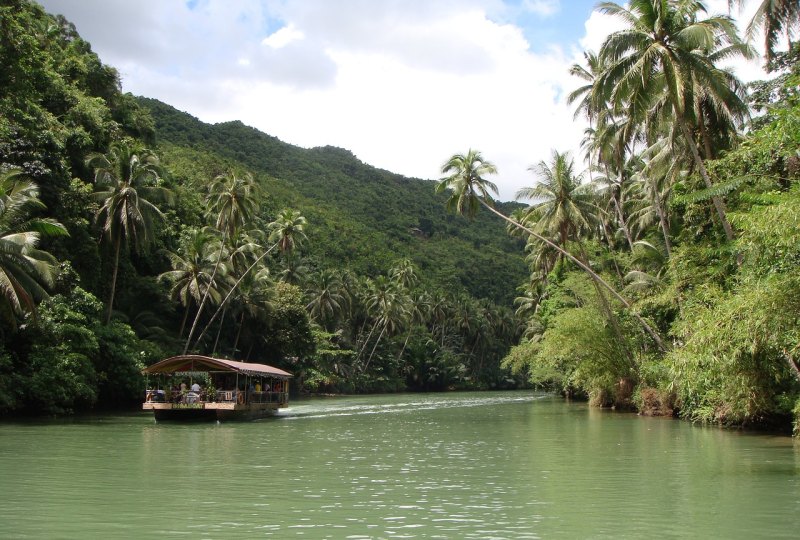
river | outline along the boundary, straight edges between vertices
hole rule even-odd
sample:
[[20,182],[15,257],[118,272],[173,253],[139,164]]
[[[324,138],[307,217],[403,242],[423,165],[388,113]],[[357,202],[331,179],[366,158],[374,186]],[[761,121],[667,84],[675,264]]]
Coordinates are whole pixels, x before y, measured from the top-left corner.
[[792,438],[700,427],[679,421],[615,413],[532,392],[417,394],[324,398],[295,402],[275,418],[246,423],[157,424],[145,413],[95,416],[58,421],[0,423],[0,538],[258,538],[796,538],[800,532],[800,447]]

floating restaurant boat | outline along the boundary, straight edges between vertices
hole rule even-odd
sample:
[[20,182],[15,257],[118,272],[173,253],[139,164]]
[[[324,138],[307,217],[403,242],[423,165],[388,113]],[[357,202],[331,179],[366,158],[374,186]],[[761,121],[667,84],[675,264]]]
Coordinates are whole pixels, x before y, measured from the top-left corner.
[[249,420],[273,415],[277,410],[288,406],[288,379],[293,376],[285,371],[265,364],[249,363],[197,355],[181,355],[162,360],[142,370],[147,378],[147,387],[143,409],[153,411],[156,420],[231,420],[236,419]]

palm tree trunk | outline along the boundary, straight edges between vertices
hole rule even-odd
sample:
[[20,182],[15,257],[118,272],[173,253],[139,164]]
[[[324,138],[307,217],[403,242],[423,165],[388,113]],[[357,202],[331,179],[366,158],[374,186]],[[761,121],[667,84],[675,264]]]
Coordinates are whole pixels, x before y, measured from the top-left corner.
[[377,327],[380,321],[376,321],[373,325],[365,341],[362,346],[363,347],[360,347],[358,352],[354,360],[358,360],[361,356],[361,355],[366,348],[371,337],[374,331]]
[[413,330],[409,329],[402,348],[397,358],[399,362],[400,358],[401,359],[404,352],[407,347],[408,342],[410,338],[412,331]]
[[245,315],[245,311],[243,310],[240,320],[234,344],[233,343],[232,355],[234,356],[237,349],[239,340],[241,335],[242,328],[244,323]]
[[[671,258],[671,243],[669,235],[669,228],[666,221],[666,217],[662,203],[659,194],[658,185],[651,185],[651,190],[654,203],[658,214],[661,228],[665,243],[665,247],[668,258]],[[650,182],[656,182],[652,178]]]
[[707,160],[713,159],[713,153],[711,145],[710,137],[706,128],[705,123],[701,115],[698,122],[700,133],[704,148],[705,158]]
[[189,311],[189,307],[187,304],[182,320],[179,332],[179,339],[181,339],[188,319]]
[[121,246],[121,238],[118,237],[116,242],[115,253],[110,296],[108,303],[107,312],[105,321],[105,325],[109,324],[112,315],[118,271]]
[[[193,335],[202,312],[208,298],[209,294],[223,257],[224,251],[225,234],[223,234],[218,258],[209,281],[209,283],[204,294],[191,328],[184,348],[183,354],[186,354],[191,343]],[[198,337],[198,342],[201,340]]]
[[646,332],[651,337],[662,352],[666,352],[665,346],[661,338],[655,330],[637,313],[631,309],[630,303],[623,297],[610,285],[605,280],[577,258],[567,251],[551,241],[528,228],[502,214],[480,198],[480,203],[493,213],[505,221],[526,232],[556,250],[561,254],[569,259],[587,273],[607,290],[629,310],[631,314],[640,324]]
[[212,351],[212,357],[216,352],[217,348],[222,329],[224,325],[224,321],[226,313],[226,307],[222,313],[218,330]]
[[[679,114],[676,119],[679,124],[685,138],[689,147],[696,165],[707,188],[709,189],[713,188],[713,184],[694,140],[684,118]],[[727,218],[725,204],[719,196],[713,196],[712,200],[718,215],[728,241],[732,241],[735,236],[731,224]]]
[[611,197],[616,210],[618,217],[619,221],[628,244],[631,251],[633,250],[633,244],[631,235],[623,213],[620,200],[619,202],[616,197]]
[[365,365],[363,371],[366,372],[373,356],[381,339],[385,332],[387,326],[385,323],[378,337],[369,357],[366,364]]
[[[622,200],[621,202],[623,188],[622,181],[624,177],[622,173],[620,173],[620,177],[619,200],[613,193],[611,197],[621,226],[631,251],[633,251],[633,244],[631,235],[622,210]],[[610,170],[607,164],[604,166],[606,173],[606,178],[610,180]]]

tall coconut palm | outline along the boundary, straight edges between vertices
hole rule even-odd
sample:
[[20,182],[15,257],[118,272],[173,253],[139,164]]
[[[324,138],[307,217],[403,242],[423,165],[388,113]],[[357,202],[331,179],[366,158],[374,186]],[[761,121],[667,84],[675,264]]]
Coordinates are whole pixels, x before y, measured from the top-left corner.
[[630,150],[636,133],[631,130],[631,123],[624,120],[613,118],[609,110],[605,109],[595,123],[595,128],[585,129],[585,136],[581,144],[585,150],[590,163],[590,174],[594,168],[605,173],[605,177],[591,178],[591,181],[597,185],[602,185],[609,196],[609,200],[630,249],[633,243],[625,211],[625,203],[624,196],[629,176]]
[[436,185],[436,192],[451,191],[451,195],[447,201],[447,210],[455,210],[457,214],[466,215],[472,219],[481,203],[494,211],[491,193],[497,194],[498,190],[496,185],[483,176],[497,173],[497,169],[494,164],[484,159],[480,152],[470,148],[466,154],[454,154],[442,167],[442,174],[450,174]]
[[514,221],[495,209],[490,193],[497,193],[497,187],[481,175],[497,173],[496,167],[484,159],[480,152],[471,150],[466,154],[455,154],[442,166],[442,172],[450,175],[440,180],[436,187],[437,192],[448,190],[452,193],[447,203],[448,208],[454,208],[460,213],[472,216],[480,204],[497,216],[557,251],[574,263],[607,290],[629,310],[661,350],[665,350],[664,344],[657,332],[637,313],[631,309],[630,302],[588,266],[556,243],[518,221]]
[[595,88],[594,82],[603,70],[600,58],[592,51],[587,51],[583,53],[587,64],[586,67],[579,64],[573,64],[569,71],[570,74],[579,78],[585,83],[567,96],[567,103],[571,104],[577,101],[578,103],[574,115],[576,119],[581,115],[585,115],[589,120],[591,124],[597,113],[595,102],[592,93]]
[[[597,88],[594,97],[598,105],[602,102],[611,103],[617,113],[624,114],[636,124],[644,126],[656,119],[661,122],[671,119],[675,126],[675,135],[680,137],[689,150],[695,165],[707,187],[711,188],[713,184],[695,140],[694,130],[698,128],[700,119],[695,116],[698,92],[714,97],[714,102],[724,108],[742,99],[730,85],[731,75],[714,65],[714,60],[721,57],[752,56],[752,51],[739,38],[732,20],[724,15],[698,20],[698,14],[707,12],[702,2],[689,0],[678,2],[667,0],[631,0],[628,9],[612,2],[599,3],[597,10],[621,19],[628,27],[608,36],[602,46],[599,55],[606,68],[596,82]],[[734,235],[722,199],[715,195],[712,200],[727,238],[732,241]]]
[[280,271],[278,273],[280,281],[299,286],[303,285],[307,281],[310,268],[307,259],[301,255],[289,252],[282,258]]
[[[268,267],[264,266],[258,270],[249,273],[239,286],[236,293],[236,305],[234,311],[240,315],[236,334],[232,348],[232,354],[236,354],[242,333],[247,320],[257,321],[264,317],[272,308],[272,304],[274,288]],[[217,336],[214,347],[216,351],[216,342],[220,338]],[[219,322],[221,327],[225,317]]]
[[[227,240],[235,236],[240,228],[250,221],[257,209],[257,202],[256,195],[258,190],[254,178],[248,173],[239,177],[233,172],[215,176],[209,187],[207,198],[210,213],[215,216],[215,225],[222,235],[222,246],[226,244]],[[208,290],[200,303],[184,347],[184,355],[187,352],[208,297]],[[224,257],[225,251],[221,248],[210,280],[214,280]]]
[[154,153],[146,149],[138,151],[123,143],[118,143],[113,145],[107,154],[91,154],[87,160],[87,165],[94,169],[94,179],[96,190],[93,197],[102,204],[95,217],[96,221],[101,225],[106,239],[111,243],[114,255],[111,288],[105,321],[109,322],[112,314],[118,273],[120,255],[123,245],[131,247],[138,252],[146,248],[151,241],[155,226],[155,219],[164,217],[154,202],[171,201],[172,192],[157,184],[159,177],[159,159]]
[[36,249],[41,236],[60,236],[67,235],[66,229],[54,220],[33,218],[32,214],[45,207],[38,198],[38,187],[19,170],[15,169],[0,175],[0,312],[12,325],[16,325],[16,317],[21,316],[26,312],[33,312],[37,301],[47,297],[47,288],[53,285],[56,261],[54,257],[45,251]]

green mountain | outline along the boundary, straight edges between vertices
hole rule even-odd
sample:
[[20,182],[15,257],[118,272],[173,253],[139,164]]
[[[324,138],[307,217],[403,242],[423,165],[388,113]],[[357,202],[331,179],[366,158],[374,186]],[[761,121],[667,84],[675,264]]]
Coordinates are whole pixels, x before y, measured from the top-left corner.
[[[150,112],[155,123],[159,152],[166,167],[176,175],[212,177],[230,167],[245,169],[255,174],[266,188],[265,206],[272,215],[284,207],[298,208],[309,221],[309,254],[318,267],[349,268],[359,275],[374,276],[386,272],[398,259],[409,258],[419,267],[425,282],[451,292],[463,290],[475,298],[486,298],[503,305],[510,305],[517,287],[527,278],[522,242],[508,236],[502,221],[487,213],[479,213],[474,222],[445,212],[445,194],[434,194],[435,182],[406,177],[373,167],[360,161],[350,151],[330,146],[306,149],[288,144],[237,121],[209,125],[156,99],[138,98],[138,102]],[[517,203],[499,204],[503,212],[512,212]]]
[[[0,413],[54,413],[140,402],[145,383],[141,368],[164,357],[187,351],[273,364],[295,373],[299,386],[314,391],[383,391],[513,387],[521,382],[499,363],[521,331],[511,306],[516,287],[527,279],[522,242],[507,235],[503,222],[485,212],[472,221],[445,213],[445,195],[435,194],[433,181],[407,178],[364,164],[348,151],[329,147],[302,150],[236,121],[211,126],[158,101],[122,93],[118,71],[102,62],[67,19],[50,15],[32,0],[0,2],[0,326]],[[235,217],[225,211],[233,198],[243,203]]]

